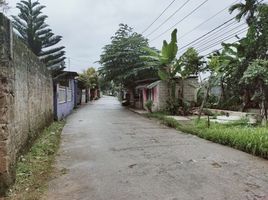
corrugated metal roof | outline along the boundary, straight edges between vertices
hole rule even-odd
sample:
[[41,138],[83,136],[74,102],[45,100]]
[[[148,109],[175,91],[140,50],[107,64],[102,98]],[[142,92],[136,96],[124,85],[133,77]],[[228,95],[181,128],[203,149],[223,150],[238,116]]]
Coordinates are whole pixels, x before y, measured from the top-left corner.
[[154,82],[147,86],[148,89],[151,89],[157,86],[161,81],[157,81],[155,82]]

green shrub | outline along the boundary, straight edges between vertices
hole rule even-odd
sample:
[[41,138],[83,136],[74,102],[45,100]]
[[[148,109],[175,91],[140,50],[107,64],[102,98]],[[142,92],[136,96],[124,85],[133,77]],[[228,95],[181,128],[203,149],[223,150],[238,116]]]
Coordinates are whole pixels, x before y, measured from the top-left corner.
[[145,107],[147,108],[150,113],[152,113],[153,103],[153,101],[151,100],[147,100],[146,104],[145,102]]

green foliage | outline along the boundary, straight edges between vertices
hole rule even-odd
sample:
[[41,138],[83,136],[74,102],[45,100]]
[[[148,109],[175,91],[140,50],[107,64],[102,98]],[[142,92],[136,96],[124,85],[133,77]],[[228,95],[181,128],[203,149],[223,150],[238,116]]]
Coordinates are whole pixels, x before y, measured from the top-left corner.
[[153,66],[157,69],[159,77],[163,80],[167,81],[167,82],[171,83],[172,79],[174,79],[181,68],[180,67],[178,61],[176,57],[178,51],[177,40],[177,29],[176,29],[172,32],[171,36],[171,40],[169,44],[167,41],[162,42],[164,43],[163,44],[161,52],[159,52],[155,50],[150,49],[146,49],[149,55],[147,56],[142,56],[143,59],[151,61],[150,64],[153,63]]
[[145,104],[145,107],[150,111],[148,112],[152,113],[153,103],[153,101],[152,100],[148,100]]
[[61,70],[64,68],[63,64],[65,52],[63,46],[57,47],[53,47],[61,41],[62,37],[55,35],[46,23],[47,16],[42,14],[42,10],[46,7],[42,5],[37,1],[28,0],[26,1],[22,1],[15,6],[20,10],[18,16],[13,16],[13,21],[14,27],[17,31],[24,42],[33,52],[36,55],[47,65],[50,70],[57,71]]
[[238,9],[238,14],[236,15],[236,19],[240,22],[242,18],[244,18],[245,17],[248,24],[251,24],[253,22],[255,15],[259,2],[258,0],[245,0],[245,3],[242,3],[242,2],[232,5],[229,9],[230,14],[231,13]]
[[205,63],[202,59],[204,58],[201,55],[200,57],[198,53],[194,48],[190,48],[179,58],[181,66],[183,66],[183,70],[181,72],[182,77],[186,77],[186,78],[191,75],[197,75],[201,70],[202,65]]
[[95,69],[96,68],[90,67],[92,68],[88,68],[88,69],[83,71],[83,73],[79,74],[79,79],[83,84],[85,88],[94,89],[96,89],[98,86],[98,74]]
[[258,59],[252,62],[244,73],[243,77],[242,77],[241,81],[247,83],[245,84],[250,84],[253,82],[257,83],[255,82],[261,81],[266,85],[268,85],[268,60],[262,60]]
[[162,124],[163,124],[169,127],[177,129],[177,128],[181,127],[180,123],[176,120],[172,118],[165,116],[165,113],[157,112],[156,113],[152,113],[146,114],[144,115],[149,118],[154,118],[160,120]]
[[148,41],[141,35],[133,31],[133,29],[127,25],[123,24],[119,24],[119,29],[112,38],[111,44],[105,46],[101,55],[99,61],[102,66],[99,71],[105,78],[106,81],[113,81],[117,85],[122,85],[127,86],[133,84],[134,81],[148,78],[157,77],[156,70],[154,70],[152,66],[146,66],[144,60],[140,57],[149,54],[143,49],[149,48]]
[[61,133],[63,127],[65,123],[63,122],[55,122],[49,127],[44,130],[40,137],[36,141],[33,145],[29,152],[25,155],[21,156],[17,164],[16,171],[16,180],[15,185],[11,188],[8,200],[9,199],[40,199],[45,189],[47,182],[52,171],[52,165],[54,161],[60,143]]
[[221,144],[226,145],[245,152],[268,159],[268,136],[267,127],[254,127],[247,125],[245,120],[234,123],[229,124],[225,124],[211,123],[210,128],[207,127],[207,120],[199,120],[198,122],[186,123],[181,124],[177,121],[171,120],[163,113],[153,113],[145,115],[150,118],[155,118],[159,120],[164,124],[170,127],[176,128],[178,130],[191,134],[196,135],[201,138],[202,138]]

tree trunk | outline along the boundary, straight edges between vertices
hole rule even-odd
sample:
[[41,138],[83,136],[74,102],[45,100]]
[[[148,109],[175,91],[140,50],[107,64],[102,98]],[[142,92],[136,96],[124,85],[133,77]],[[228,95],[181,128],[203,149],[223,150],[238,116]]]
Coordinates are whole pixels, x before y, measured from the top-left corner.
[[198,116],[198,120],[200,120],[202,112],[206,102],[207,102],[207,100],[209,93],[210,87],[208,84],[207,89],[204,96],[202,103],[199,109]]

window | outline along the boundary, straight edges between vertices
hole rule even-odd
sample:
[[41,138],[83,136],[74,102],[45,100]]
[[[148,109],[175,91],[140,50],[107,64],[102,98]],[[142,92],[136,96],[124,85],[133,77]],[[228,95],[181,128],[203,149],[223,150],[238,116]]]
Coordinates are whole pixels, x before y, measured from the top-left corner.
[[73,90],[69,89],[67,91],[67,100],[68,102],[72,101],[72,91]]
[[65,103],[66,101],[66,89],[63,87],[59,87],[59,91],[58,95],[59,93],[58,99],[59,103]]

